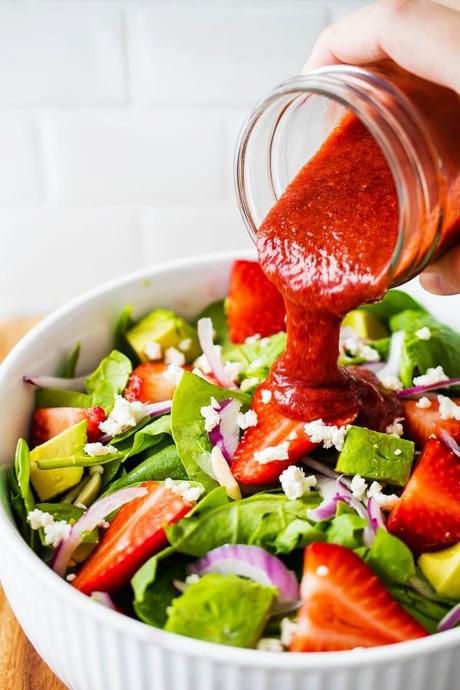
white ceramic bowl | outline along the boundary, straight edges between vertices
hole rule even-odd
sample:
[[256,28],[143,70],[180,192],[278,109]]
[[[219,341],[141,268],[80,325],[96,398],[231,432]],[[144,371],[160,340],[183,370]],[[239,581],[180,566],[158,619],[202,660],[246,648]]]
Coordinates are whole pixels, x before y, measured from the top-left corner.
[[[105,608],[78,592],[54,574],[23,542],[13,523],[6,500],[3,482],[0,505],[0,574],[3,587],[18,620],[35,648],[60,679],[72,690],[454,690],[460,686],[460,629],[412,642],[360,651],[320,654],[279,654],[220,646],[163,632]],[[78,341],[82,343],[81,371],[89,370],[111,346],[111,331],[115,316],[126,303],[133,304],[139,314],[156,306],[171,307],[190,317],[211,300],[222,297],[227,289],[229,266],[235,255],[226,254],[184,260],[123,277],[74,301],[43,321],[19,343],[0,368],[1,449],[0,460],[4,463],[11,462],[17,437],[26,434],[33,401],[32,390],[21,382],[23,373],[53,373],[62,355]]]

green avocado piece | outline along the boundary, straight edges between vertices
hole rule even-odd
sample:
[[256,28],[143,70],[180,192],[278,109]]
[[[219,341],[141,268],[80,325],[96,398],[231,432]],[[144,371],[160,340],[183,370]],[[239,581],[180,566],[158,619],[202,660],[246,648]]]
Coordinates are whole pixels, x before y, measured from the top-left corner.
[[83,467],[77,467],[46,470],[40,470],[37,466],[37,461],[66,457],[83,454],[87,438],[86,430],[87,426],[85,419],[30,451],[30,459],[31,465],[30,480],[41,501],[52,498],[80,483],[83,473]]
[[172,605],[168,610],[168,618],[164,630],[203,640],[238,647],[254,647],[260,637],[267,622],[277,589],[234,575],[206,574],[197,582],[189,586],[183,594],[173,600]]
[[414,455],[414,443],[391,435],[370,430],[364,427],[352,426],[349,430],[342,450],[339,455],[336,468],[337,472],[351,475],[358,474],[365,478],[404,487],[408,480]]
[[460,542],[458,544],[438,552],[422,554],[418,561],[418,565],[435,590],[440,594],[460,600]]
[[374,314],[360,309],[351,311],[347,314],[342,323],[342,327],[349,327],[353,329],[357,337],[366,339],[375,340],[387,337],[389,334],[386,328]]
[[191,362],[199,356],[201,352],[196,331],[191,325],[173,311],[164,309],[156,309],[142,319],[126,333],[127,340],[141,361],[145,362],[149,360],[145,353],[145,349],[149,343],[156,342],[161,345],[163,352],[170,347],[178,349],[181,342],[185,340],[191,340],[190,347],[183,352],[187,362]]

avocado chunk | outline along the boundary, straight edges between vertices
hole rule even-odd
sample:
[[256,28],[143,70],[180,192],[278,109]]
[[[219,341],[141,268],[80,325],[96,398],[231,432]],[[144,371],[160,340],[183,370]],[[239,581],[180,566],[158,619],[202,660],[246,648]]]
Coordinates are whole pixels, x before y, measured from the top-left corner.
[[[156,309],[142,319],[126,333],[127,340],[141,361],[146,362],[148,358],[145,353],[145,349],[150,343],[155,342],[161,346],[163,352],[169,348],[182,349],[187,362],[191,362],[199,356],[201,352],[197,336],[196,330],[182,318],[173,311],[164,309]],[[181,343],[191,340],[188,348],[180,348]]]
[[426,577],[438,593],[453,598],[460,599],[460,542],[458,544],[438,552],[422,554],[418,561],[418,565]]
[[351,475],[358,474],[365,478],[404,487],[408,480],[414,455],[414,443],[391,435],[370,430],[364,427],[352,426],[349,430],[342,450],[339,455],[336,468],[337,472]]
[[206,574],[197,582],[189,586],[183,594],[173,600],[172,605],[168,610],[168,618],[164,630],[203,640],[238,647],[254,647],[261,635],[268,619],[277,589],[234,575]]
[[342,323],[342,327],[347,327],[352,328],[358,338],[373,340],[384,338],[389,335],[388,331],[375,315],[360,309],[351,311],[347,314]]
[[50,499],[71,488],[79,483],[83,474],[83,467],[77,467],[45,470],[41,470],[36,466],[37,461],[58,458],[64,458],[73,455],[82,455],[87,441],[86,430],[87,426],[86,419],[65,430],[53,438],[31,450],[30,455],[31,469],[30,480],[41,501]]

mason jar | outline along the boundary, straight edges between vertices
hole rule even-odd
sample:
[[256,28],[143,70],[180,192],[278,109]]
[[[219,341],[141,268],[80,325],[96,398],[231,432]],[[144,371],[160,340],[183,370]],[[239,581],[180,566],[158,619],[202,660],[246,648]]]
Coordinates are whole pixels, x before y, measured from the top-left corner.
[[234,169],[236,193],[245,224],[254,241],[260,224],[298,172],[313,156],[348,113],[354,113],[368,129],[383,151],[394,179],[399,206],[399,230],[392,258],[388,267],[388,284],[394,287],[409,280],[422,271],[429,260],[439,256],[460,239],[460,96],[451,90],[419,78],[402,70],[389,60],[364,68],[343,65],[324,67],[281,83],[257,105],[244,124],[237,144]]

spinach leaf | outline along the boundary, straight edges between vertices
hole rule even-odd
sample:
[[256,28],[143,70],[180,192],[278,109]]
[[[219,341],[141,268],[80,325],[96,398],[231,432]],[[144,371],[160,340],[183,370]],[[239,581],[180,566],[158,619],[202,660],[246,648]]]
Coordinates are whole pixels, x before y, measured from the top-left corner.
[[200,318],[211,318],[216,337],[215,338],[215,342],[225,347],[226,345],[230,343],[229,337],[227,317],[225,311],[225,300],[219,300],[208,305],[196,318],[194,322],[196,324]]
[[[65,521],[72,525],[80,518],[84,510],[70,503],[59,502],[61,503],[39,503],[35,507],[44,512],[51,514],[56,521],[64,520]],[[97,528],[90,531],[86,531],[82,533],[82,544],[96,545],[99,541],[99,532]],[[39,533],[43,545],[46,546],[44,539],[44,530],[40,528]]]
[[297,519],[305,519],[307,509],[316,506],[320,501],[318,493],[312,492],[303,498],[293,501],[288,500],[286,496],[279,494],[260,493],[250,497],[218,506],[201,514],[198,510],[174,524],[166,527],[166,532],[171,545],[179,552],[196,557],[200,557],[215,547],[228,543],[255,544],[275,553],[277,546],[277,539],[290,523]]
[[291,522],[279,533],[274,542],[274,550],[276,554],[288,554],[297,549],[303,548],[312,542],[325,541],[326,536],[320,525],[312,523],[305,519],[297,518]]
[[413,310],[427,314],[427,310],[409,295],[401,290],[394,289],[388,291],[380,302],[361,306],[360,308],[375,315],[384,325],[388,326],[391,317],[405,310]]
[[114,402],[115,395],[122,393],[128,381],[129,376],[132,370],[132,366],[130,360],[122,353],[114,349],[108,356],[103,359],[95,371],[87,377],[86,382],[87,391],[91,396],[93,406],[98,406],[102,407],[106,410],[110,410]]
[[286,346],[287,336],[285,332],[279,332],[279,333],[257,341],[253,343],[246,343],[239,345],[234,345],[230,344],[223,349],[222,356],[225,361],[237,362],[241,364],[243,368],[240,377],[247,378],[256,378],[261,382],[267,378],[270,368],[276,360],[284,351]]
[[70,390],[47,388],[35,390],[35,404],[36,408],[58,407],[70,407],[87,408],[92,406],[92,397],[87,394]]
[[329,543],[341,545],[353,549],[360,547],[362,544],[362,532],[368,522],[354,512],[344,512],[341,514],[337,514],[330,522],[327,528],[326,534],[326,538]]
[[167,549],[166,550],[148,560],[136,574],[131,582],[134,592],[134,600],[133,604],[135,612],[140,620],[155,627],[163,627],[167,619],[167,611],[173,599],[181,593],[173,586],[173,580],[181,580],[185,579],[186,558],[176,555],[174,559],[165,561]]
[[189,478],[203,484],[207,490],[216,486],[217,482],[207,473],[211,471],[211,447],[200,410],[204,406],[209,405],[211,396],[220,401],[233,397],[241,401],[244,405],[249,403],[249,397],[243,393],[218,387],[209,383],[198,376],[186,371],[183,375],[173,397],[171,420],[172,434],[180,457]]
[[14,464],[8,471],[8,483],[10,494],[10,500],[12,508],[17,520],[18,526],[23,537],[32,548],[36,547],[37,539],[27,520],[27,515],[35,506],[35,500],[30,485],[30,464],[29,449],[26,441],[22,438],[18,441],[16,449]]
[[134,366],[139,363],[139,359],[136,353],[126,338],[126,333],[131,329],[135,322],[133,315],[133,307],[130,305],[126,305],[119,314],[114,330],[114,338],[113,336],[114,349],[126,355],[130,360]]
[[[125,458],[134,456],[151,448],[165,439],[165,437],[171,435],[171,415],[164,415],[151,421],[140,429],[134,435],[129,441],[130,446]],[[127,440],[119,442],[114,439],[111,443],[121,450],[126,449]]]
[[75,376],[77,366],[80,353],[80,343],[78,342],[70,353],[65,363],[63,368],[62,375],[65,378],[71,378]]
[[436,600],[430,599],[420,594],[410,587],[402,585],[396,585],[388,587],[390,593],[412,617],[420,623],[429,633],[433,634],[437,632],[437,627],[442,618],[445,616],[455,603],[450,600],[444,600],[440,598]]
[[414,559],[411,551],[400,539],[383,529],[379,528],[372,544],[364,559],[369,566],[374,570],[380,579],[389,584],[406,584],[410,578],[415,576],[416,572]]

